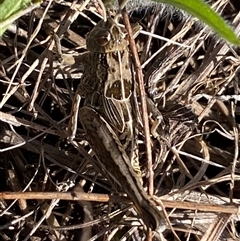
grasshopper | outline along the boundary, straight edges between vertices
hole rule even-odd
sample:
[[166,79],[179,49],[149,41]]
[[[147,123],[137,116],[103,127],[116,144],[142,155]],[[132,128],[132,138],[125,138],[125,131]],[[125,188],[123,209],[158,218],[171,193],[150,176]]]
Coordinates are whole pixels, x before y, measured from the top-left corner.
[[[116,182],[127,194],[132,199],[137,211],[145,224],[150,228],[154,230],[165,227],[165,222],[163,217],[144,189],[141,183],[141,173],[138,161],[138,150],[136,137],[138,133],[135,110],[137,107],[135,96],[135,90],[131,58],[128,46],[127,34],[125,28],[121,26],[112,18],[107,18],[107,21],[102,20],[97,24],[89,34],[86,41],[89,54],[86,62],[86,66],[82,78],[75,95],[72,110],[72,123],[74,127],[72,130],[73,134],[71,138],[73,140],[78,116],[98,160],[97,165],[107,177]],[[79,109],[79,104],[81,96],[85,98],[84,107]]]

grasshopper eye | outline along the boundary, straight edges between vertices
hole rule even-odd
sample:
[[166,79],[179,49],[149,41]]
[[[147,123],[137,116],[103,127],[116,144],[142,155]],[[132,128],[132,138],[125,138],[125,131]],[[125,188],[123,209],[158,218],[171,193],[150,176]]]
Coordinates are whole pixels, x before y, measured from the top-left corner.
[[111,36],[109,32],[107,31],[99,31],[95,36],[94,41],[95,39],[96,44],[98,44],[100,46],[104,46],[108,44],[111,39]]

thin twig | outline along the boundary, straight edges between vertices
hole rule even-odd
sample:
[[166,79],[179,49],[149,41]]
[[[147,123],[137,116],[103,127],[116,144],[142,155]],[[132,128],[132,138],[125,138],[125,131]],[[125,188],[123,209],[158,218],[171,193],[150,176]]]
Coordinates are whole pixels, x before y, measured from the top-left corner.
[[139,87],[139,92],[140,100],[142,111],[143,125],[145,137],[146,153],[147,157],[147,161],[148,181],[148,189],[149,195],[153,195],[154,191],[153,182],[153,176],[154,174],[152,168],[152,157],[151,146],[150,131],[149,126],[148,113],[146,101],[146,95],[144,87],[144,83],[141,65],[138,55],[137,50],[133,36],[132,32],[131,27],[126,9],[125,8],[122,10],[123,20],[129,35],[129,45],[133,55],[134,65],[135,63],[136,79],[137,80]]
[[[128,204],[132,202],[129,198],[122,196],[102,194],[88,193],[78,192],[75,191],[71,192],[0,192],[0,198],[6,200],[21,199],[25,199],[27,200],[32,199],[37,200],[41,199],[48,200],[56,199],[74,201],[86,201],[101,202],[126,203]],[[194,202],[174,200],[165,200],[162,198],[154,197],[155,201],[157,202],[161,201],[165,207],[170,208],[176,208],[182,210],[191,210],[207,212],[211,212],[231,214],[239,215],[239,208],[237,204],[231,205],[222,204],[200,203],[196,201]]]

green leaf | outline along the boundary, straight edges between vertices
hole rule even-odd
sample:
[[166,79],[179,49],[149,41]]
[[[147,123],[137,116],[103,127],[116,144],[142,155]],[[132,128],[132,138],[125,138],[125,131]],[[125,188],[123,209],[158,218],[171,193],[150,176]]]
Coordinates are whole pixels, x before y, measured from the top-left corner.
[[34,8],[38,6],[40,3],[40,1],[36,1],[32,3],[31,4],[31,0],[0,0],[0,36],[1,36],[11,23],[17,19],[18,18],[30,11]]
[[209,5],[200,0],[154,0],[154,1],[168,4],[181,9],[196,17],[209,26],[219,35],[223,38],[231,43],[236,45],[240,45],[240,40],[236,35],[231,28],[216,12],[211,9]]

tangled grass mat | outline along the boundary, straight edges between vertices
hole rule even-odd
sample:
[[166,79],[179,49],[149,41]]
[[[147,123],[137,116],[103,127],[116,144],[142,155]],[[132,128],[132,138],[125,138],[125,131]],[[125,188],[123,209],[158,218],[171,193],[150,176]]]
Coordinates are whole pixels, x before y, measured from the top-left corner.
[[[68,141],[68,127],[73,97],[84,68],[84,60],[87,53],[85,40],[86,36],[100,19],[101,10],[97,4],[91,2],[84,11],[79,11],[80,4],[67,1],[45,1],[41,6],[11,25],[0,41],[1,112],[0,143],[1,154],[0,163],[0,240],[52,240],[146,240],[146,235],[136,212],[128,199],[122,196],[123,191],[104,177],[94,165],[96,158],[88,143],[88,139],[79,122],[76,138],[80,146],[77,151]],[[239,102],[240,98],[239,91],[239,48],[231,46],[216,36],[206,27],[195,19],[179,11],[159,5],[152,6],[130,6],[130,21],[139,22],[144,30],[170,39],[182,44],[181,46],[141,34],[136,39],[139,57],[143,68],[144,82],[146,94],[151,98],[162,114],[159,136],[150,135],[153,161],[155,199],[162,203],[159,207],[163,208],[168,216],[172,229],[167,229],[161,236],[167,240],[238,240],[239,222],[238,206],[240,201],[239,184]],[[233,27],[238,35],[240,30],[240,16],[237,2],[220,0],[210,2]],[[147,183],[145,140],[144,134],[140,130],[139,139],[140,160],[145,188]],[[154,113],[148,113],[151,126]],[[78,201],[68,201],[74,198],[78,197]]]

